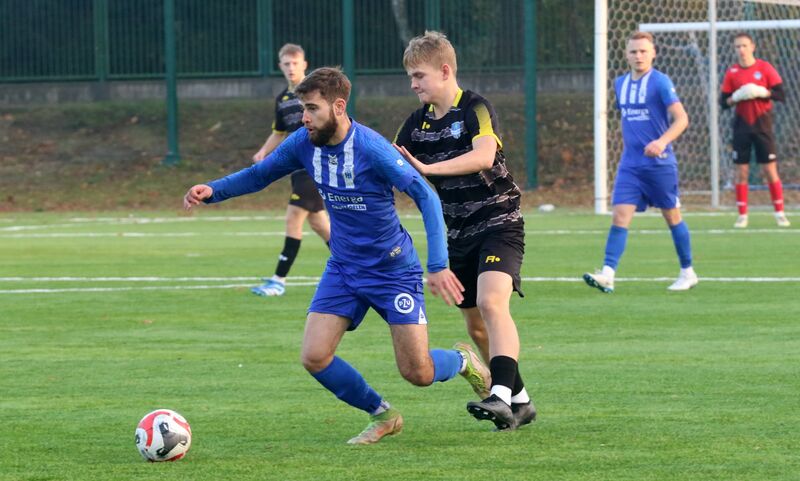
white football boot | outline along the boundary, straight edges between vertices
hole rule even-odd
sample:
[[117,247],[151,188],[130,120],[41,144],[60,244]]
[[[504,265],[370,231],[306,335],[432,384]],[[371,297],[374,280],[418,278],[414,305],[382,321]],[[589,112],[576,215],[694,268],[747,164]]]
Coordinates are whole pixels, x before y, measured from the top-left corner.
[[587,283],[586,284],[599,290],[604,293],[614,293],[614,270],[606,266],[605,265],[602,271],[598,271],[592,274],[586,272],[583,276],[583,280]]
[[672,291],[685,291],[690,289],[696,286],[699,282],[698,277],[694,271],[691,267],[685,269],[681,269],[679,276],[675,282],[667,288]]

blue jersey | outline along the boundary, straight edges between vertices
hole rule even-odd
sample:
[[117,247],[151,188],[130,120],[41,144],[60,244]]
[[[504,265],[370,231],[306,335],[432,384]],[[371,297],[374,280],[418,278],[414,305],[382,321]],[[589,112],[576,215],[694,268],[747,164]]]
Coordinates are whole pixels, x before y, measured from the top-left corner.
[[205,201],[211,203],[260,190],[276,180],[298,169],[306,169],[318,187],[330,216],[331,226],[331,260],[346,272],[355,273],[363,270],[380,271],[405,270],[420,264],[410,236],[400,223],[394,204],[393,187],[406,192],[414,199],[423,214],[429,245],[428,271],[437,272],[447,267],[447,251],[444,222],[438,198],[413,167],[408,164],[388,142],[376,132],[353,121],[345,139],[337,145],[314,146],[309,139],[307,129],[301,128],[290,135],[264,160],[239,172],[208,183],[213,189],[213,196]]
[[637,80],[633,80],[630,72],[615,79],[616,106],[621,112],[621,120],[624,145],[620,166],[635,167],[645,165],[677,164],[671,144],[667,145],[660,157],[649,157],[644,154],[645,146],[663,135],[670,127],[668,107],[680,101],[670,78],[658,70],[652,69]]

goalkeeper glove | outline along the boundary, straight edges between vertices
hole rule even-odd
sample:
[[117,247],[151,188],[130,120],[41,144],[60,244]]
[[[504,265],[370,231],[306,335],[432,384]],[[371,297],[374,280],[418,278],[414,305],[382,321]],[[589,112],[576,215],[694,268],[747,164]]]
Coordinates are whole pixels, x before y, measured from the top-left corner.
[[762,86],[756,84],[750,83],[741,87],[733,93],[731,97],[735,103],[737,102],[749,100],[757,98],[766,98],[770,96],[769,90]]

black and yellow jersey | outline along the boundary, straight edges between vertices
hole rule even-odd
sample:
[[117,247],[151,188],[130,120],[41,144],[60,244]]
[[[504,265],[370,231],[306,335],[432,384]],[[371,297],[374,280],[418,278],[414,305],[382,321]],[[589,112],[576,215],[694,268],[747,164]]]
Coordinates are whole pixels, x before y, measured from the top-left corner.
[[287,86],[276,98],[275,103],[275,114],[272,126],[273,131],[279,133],[291,133],[303,126],[302,122],[303,108],[301,103],[294,93],[289,91]]
[[497,142],[497,150],[492,168],[477,173],[455,176],[433,176],[429,178],[440,196],[451,249],[462,242],[469,243],[478,235],[505,228],[512,224],[521,226],[523,222],[520,207],[521,192],[507,168],[501,140],[497,134],[497,117],[491,104],[483,97],[469,90],[460,90],[449,112],[440,119],[435,119],[432,105],[425,105],[410,116],[397,132],[394,142],[404,147],[422,163],[431,164],[451,159],[471,151],[473,140],[485,136],[493,136]]

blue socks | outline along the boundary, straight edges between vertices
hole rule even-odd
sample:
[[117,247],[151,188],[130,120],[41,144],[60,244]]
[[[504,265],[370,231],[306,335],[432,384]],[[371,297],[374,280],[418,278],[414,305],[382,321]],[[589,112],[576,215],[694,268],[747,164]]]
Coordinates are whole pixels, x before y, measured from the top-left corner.
[[629,229],[612,225],[609,231],[606,245],[604,265],[616,270],[620,259],[625,249]]
[[432,349],[430,353],[434,366],[434,382],[443,382],[453,378],[458,374],[461,368],[463,357],[458,351],[454,350]]
[[[334,356],[333,361],[324,369],[312,375],[315,379],[339,399],[352,406],[372,414],[376,412],[381,406],[382,398],[374,389],[369,386],[361,374],[354,368],[338,356]],[[463,359],[460,353],[455,350],[432,349],[430,353],[434,366],[434,382],[444,382],[456,376],[460,371]]]
[[324,370],[311,374],[315,379],[338,398],[350,405],[371,414],[381,406],[381,396],[369,386],[361,374],[354,368],[339,357],[334,356],[333,360]]
[[670,227],[673,240],[680,263],[681,268],[689,268],[692,264],[692,259],[689,229],[685,222],[681,220],[681,222]]

